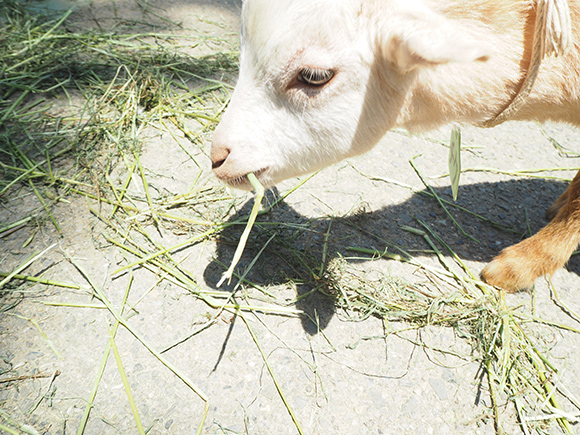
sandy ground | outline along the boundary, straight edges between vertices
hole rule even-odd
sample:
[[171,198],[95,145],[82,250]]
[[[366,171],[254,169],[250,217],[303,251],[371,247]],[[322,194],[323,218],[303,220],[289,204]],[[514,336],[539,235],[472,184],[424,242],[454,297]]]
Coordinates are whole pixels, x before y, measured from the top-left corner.
[[[405,325],[391,325],[374,318],[354,322],[322,295],[310,295],[291,307],[307,312],[309,316],[245,315],[249,328],[241,317],[224,312],[205,329],[216,310],[144,269],[112,278],[124,258],[102,238],[103,225],[89,211],[85,199],[71,197],[71,203],[58,206],[54,216],[64,223],[62,237],[49,224],[42,227],[28,247],[21,248],[33,229],[23,229],[2,240],[2,269],[8,270],[34,252],[56,244],[28,273],[46,272],[46,277],[74,283],[87,283],[64,255],[73,256],[116,305],[121,301],[129,280],[133,279],[130,302],[148,292],[128,322],[159,351],[191,337],[162,354],[207,396],[209,409],[202,433],[292,434],[298,433],[250,332],[254,332],[284,396],[306,434],[494,434],[487,393],[479,391],[481,373],[477,364],[471,361],[469,345],[450,329],[435,327],[393,335],[388,333]],[[427,220],[476,273],[502,248],[520,240],[517,234],[507,233],[466,215],[457,216],[463,228],[481,242],[476,243],[461,234],[435,202],[403,187],[371,178],[382,177],[425,190],[408,161],[414,157],[419,168],[441,195],[449,199],[448,178],[437,177],[447,172],[447,149],[435,140],[448,140],[448,130],[420,138],[392,132],[370,153],[321,171],[261,220],[282,223],[280,231],[291,230],[291,224],[308,226],[312,231],[296,239],[294,248],[317,254],[331,223],[329,259],[353,256],[346,248],[354,246],[382,249],[379,236],[408,248],[427,249],[422,239],[400,229],[400,225],[413,225],[416,217]],[[112,319],[106,310],[48,306],[38,302],[92,302],[86,291],[29,285],[16,308],[0,315],[0,369],[4,377],[43,374],[50,376],[0,386],[0,407],[6,414],[44,434],[75,433],[108,343]],[[144,426],[153,434],[194,434],[204,411],[204,402],[122,327],[116,340]],[[464,129],[463,167],[493,168],[508,171],[542,168],[579,167],[578,159],[561,157],[550,138],[571,149],[578,146],[578,131],[558,125],[541,126],[531,123],[509,123],[490,130]],[[528,224],[534,232],[545,224],[543,213],[567,184],[550,178],[525,178],[486,172],[464,173],[457,203],[525,234]],[[102,380],[85,434],[137,433],[119,372],[111,355]],[[234,36],[238,29],[239,1],[152,1],[167,18],[184,22],[184,28],[206,25],[197,17],[206,17],[223,26],[207,25],[207,30]],[[147,143],[141,160],[158,185],[173,192],[183,191],[193,182],[183,152],[170,137],[160,136]],[[212,290],[231,258],[237,232],[225,232],[213,241],[188,248],[176,254],[204,290]],[[257,284],[277,284],[267,290],[288,301],[308,292],[295,269],[285,267],[274,249],[267,249],[247,278]],[[561,370],[561,379],[580,396],[580,338],[571,333],[547,328],[539,331]],[[536,309],[539,316],[578,327],[550,298],[546,281],[538,280],[535,292],[507,296],[507,304]],[[346,261],[369,280],[385,272],[417,283],[427,279],[409,265],[383,260],[352,259]],[[566,270],[559,270],[552,279],[561,299],[579,313],[580,262],[574,257]],[[5,223],[27,214],[32,199],[20,199],[2,203],[0,220]],[[111,7],[98,2],[78,3],[77,20],[110,17]],[[133,1],[116,1],[116,13],[134,17],[142,12]],[[162,230],[163,243],[170,246],[184,240],[176,231]],[[507,408],[506,433],[518,433]],[[427,264],[438,264],[428,252],[418,257]],[[297,183],[291,179],[277,187],[282,193]],[[203,157],[208,181],[212,183],[208,159]],[[241,262],[247,265],[256,253],[250,250]],[[541,174],[572,177],[574,171]],[[437,347],[454,351],[455,355],[436,351]],[[247,212],[252,202],[250,196],[241,213]],[[66,7],[70,2],[53,2],[52,6]],[[51,341],[52,349],[32,321]]]

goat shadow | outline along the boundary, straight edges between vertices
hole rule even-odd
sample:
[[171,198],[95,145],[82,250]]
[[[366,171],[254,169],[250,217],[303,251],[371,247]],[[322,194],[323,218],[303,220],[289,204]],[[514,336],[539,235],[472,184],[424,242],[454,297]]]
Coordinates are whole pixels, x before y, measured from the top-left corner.
[[[335,300],[321,292],[311,292],[317,285],[312,273],[320,270],[324,257],[323,273],[329,261],[338,256],[352,257],[354,253],[347,248],[354,247],[384,250],[387,244],[405,249],[429,249],[423,238],[401,229],[402,224],[419,228],[418,219],[426,223],[463,259],[487,263],[504,248],[528,236],[530,230],[534,233],[546,224],[545,211],[566,188],[567,183],[541,179],[521,179],[501,182],[462,185],[456,205],[476,213],[490,220],[485,220],[452,206],[446,207],[466,233],[478,240],[477,242],[466,236],[451,220],[437,201],[425,191],[418,192],[402,203],[369,212],[364,207],[347,216],[311,218],[301,215],[282,200],[270,212],[258,217],[243,255],[237,267],[237,273],[243,273],[268,240],[272,239],[244,278],[260,286],[295,283],[298,295],[296,307],[304,312],[302,324],[305,331],[312,335],[325,328],[336,312]],[[245,224],[230,226],[219,233],[215,258],[204,270],[204,280],[208,286],[214,288],[224,272],[224,265],[229,265]],[[233,222],[250,213],[254,200],[248,200],[229,221]],[[436,188],[435,191],[440,198],[451,201],[450,188]],[[572,258],[567,269],[579,274],[580,260]],[[220,287],[224,291],[233,291],[234,279],[231,285]],[[270,192],[270,201],[277,194]],[[328,242],[324,253],[325,237]]]

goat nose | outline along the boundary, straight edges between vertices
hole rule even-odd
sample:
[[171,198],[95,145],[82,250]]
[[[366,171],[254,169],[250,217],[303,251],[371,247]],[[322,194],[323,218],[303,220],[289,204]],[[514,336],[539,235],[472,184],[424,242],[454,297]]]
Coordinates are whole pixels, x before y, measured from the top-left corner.
[[214,142],[212,145],[211,152],[212,169],[216,169],[222,166],[228,157],[230,153],[230,149],[228,147]]

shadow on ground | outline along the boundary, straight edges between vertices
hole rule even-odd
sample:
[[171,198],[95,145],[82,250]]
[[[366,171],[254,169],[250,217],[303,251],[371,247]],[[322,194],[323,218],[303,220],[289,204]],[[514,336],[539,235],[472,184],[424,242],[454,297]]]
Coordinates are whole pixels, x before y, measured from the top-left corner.
[[[237,270],[242,274],[263,248],[263,251],[247,273],[245,279],[256,285],[274,285],[295,284],[299,296],[295,306],[307,314],[302,320],[305,331],[311,334],[324,329],[334,315],[336,308],[333,299],[322,292],[313,290],[320,287],[319,278],[324,275],[327,266],[332,259],[341,256],[352,262],[361,263],[360,254],[353,253],[352,247],[372,249],[382,251],[388,246],[390,253],[402,249],[422,255],[434,256],[423,238],[402,229],[402,225],[422,229],[420,221],[424,222],[450,246],[462,259],[487,263],[504,248],[535,232],[546,224],[545,211],[566,187],[566,183],[537,179],[526,179],[494,183],[484,183],[461,186],[457,205],[482,216],[476,216],[452,206],[447,208],[467,235],[456,226],[435,199],[425,191],[413,195],[409,200],[397,205],[370,212],[362,208],[347,216],[312,219],[301,215],[285,202],[281,202],[272,210],[258,219]],[[219,234],[215,257],[205,270],[204,278],[207,285],[214,288],[224,271],[224,266],[230,264],[244,225],[239,223],[224,230]],[[229,221],[233,222],[250,213],[253,201],[249,201]],[[451,201],[448,188],[434,190],[442,199]],[[572,259],[567,269],[579,274],[580,261]],[[222,290],[231,291],[236,280]]]

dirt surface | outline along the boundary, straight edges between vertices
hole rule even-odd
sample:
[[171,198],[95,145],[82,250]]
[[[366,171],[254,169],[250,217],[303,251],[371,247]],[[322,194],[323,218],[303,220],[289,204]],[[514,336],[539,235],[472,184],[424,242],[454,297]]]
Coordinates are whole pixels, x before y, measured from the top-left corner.
[[[357,321],[335,306],[334,301],[303,284],[302,271],[287,259],[295,250],[331,262],[341,258],[362,277],[371,281],[382,273],[429,286],[429,278],[407,263],[356,257],[348,247],[384,249],[386,241],[417,251],[416,256],[426,264],[439,265],[423,238],[400,229],[402,225],[418,226],[416,218],[427,222],[477,274],[498,251],[545,225],[544,212],[567,185],[556,177],[571,178],[576,171],[541,172],[538,178],[517,176],[515,170],[580,167],[578,159],[563,157],[553,143],[577,150],[579,132],[566,126],[509,123],[490,130],[463,128],[463,168],[490,168],[513,173],[469,172],[463,174],[457,204],[515,230],[511,233],[465,213],[453,213],[459,223],[478,243],[462,234],[435,200],[420,194],[426,189],[409,163],[411,159],[442,198],[451,199],[447,169],[447,148],[438,141],[448,141],[449,129],[417,138],[393,131],[369,153],[319,172],[265,216],[240,264],[247,267],[274,232],[286,234],[291,245],[271,244],[261,253],[246,279],[282,300],[293,301],[288,308],[307,314],[294,315],[217,313],[204,302],[146,269],[133,268],[132,273],[114,274],[126,258],[103,239],[104,224],[91,213],[85,198],[73,197],[55,209],[55,218],[62,223],[62,236],[48,223],[37,229],[26,227],[2,239],[2,271],[10,271],[35,252],[53,247],[25,272],[61,281],[82,284],[81,290],[39,285],[27,286],[18,293],[18,306],[0,315],[0,371],[3,377],[47,375],[0,385],[0,407],[5,414],[43,434],[75,433],[105,353],[114,319],[105,309],[48,306],[44,302],[94,303],[83,275],[66,257],[71,257],[118,308],[131,281],[130,304],[139,304],[128,321],[142,339],[151,345],[183,373],[208,397],[208,413],[201,433],[289,434],[298,432],[282,396],[306,434],[495,434],[488,395],[481,383],[482,369],[472,360],[470,345],[450,328],[431,327],[392,334],[406,325],[388,323],[374,317]],[[117,332],[116,343],[144,426],[153,434],[194,434],[204,414],[204,402],[122,326]],[[158,15],[192,28],[236,38],[239,25],[239,1],[148,1]],[[111,352],[91,413],[86,434],[138,434],[116,362]],[[219,290],[215,286],[232,257],[241,229],[234,225],[206,243],[189,246],[173,254],[202,290],[230,292],[236,283]],[[170,135],[158,135],[147,141],[141,160],[157,191],[186,192],[199,172]],[[560,369],[561,380],[580,398],[580,336],[548,327],[535,329]],[[506,296],[506,303],[536,312],[538,316],[578,328],[578,324],[551,299],[546,280],[539,280],[534,291]],[[80,23],[106,22],[114,15],[135,18],[144,14],[139,4],[131,1],[95,2],[78,2],[73,18]],[[580,261],[574,256],[567,269],[558,271],[552,279],[559,297],[573,311],[580,312]],[[0,222],[12,222],[33,208],[33,196],[6,199],[0,209]],[[164,246],[174,246],[188,237],[174,228],[150,229]],[[201,152],[202,184],[218,184],[211,176],[209,159]],[[504,408],[506,434],[519,432],[511,407]],[[231,220],[248,213],[253,200],[249,195],[231,215]],[[298,184],[296,179],[282,183],[270,200]],[[50,7],[66,9],[71,2],[50,2]],[[36,230],[31,244],[23,246]]]

